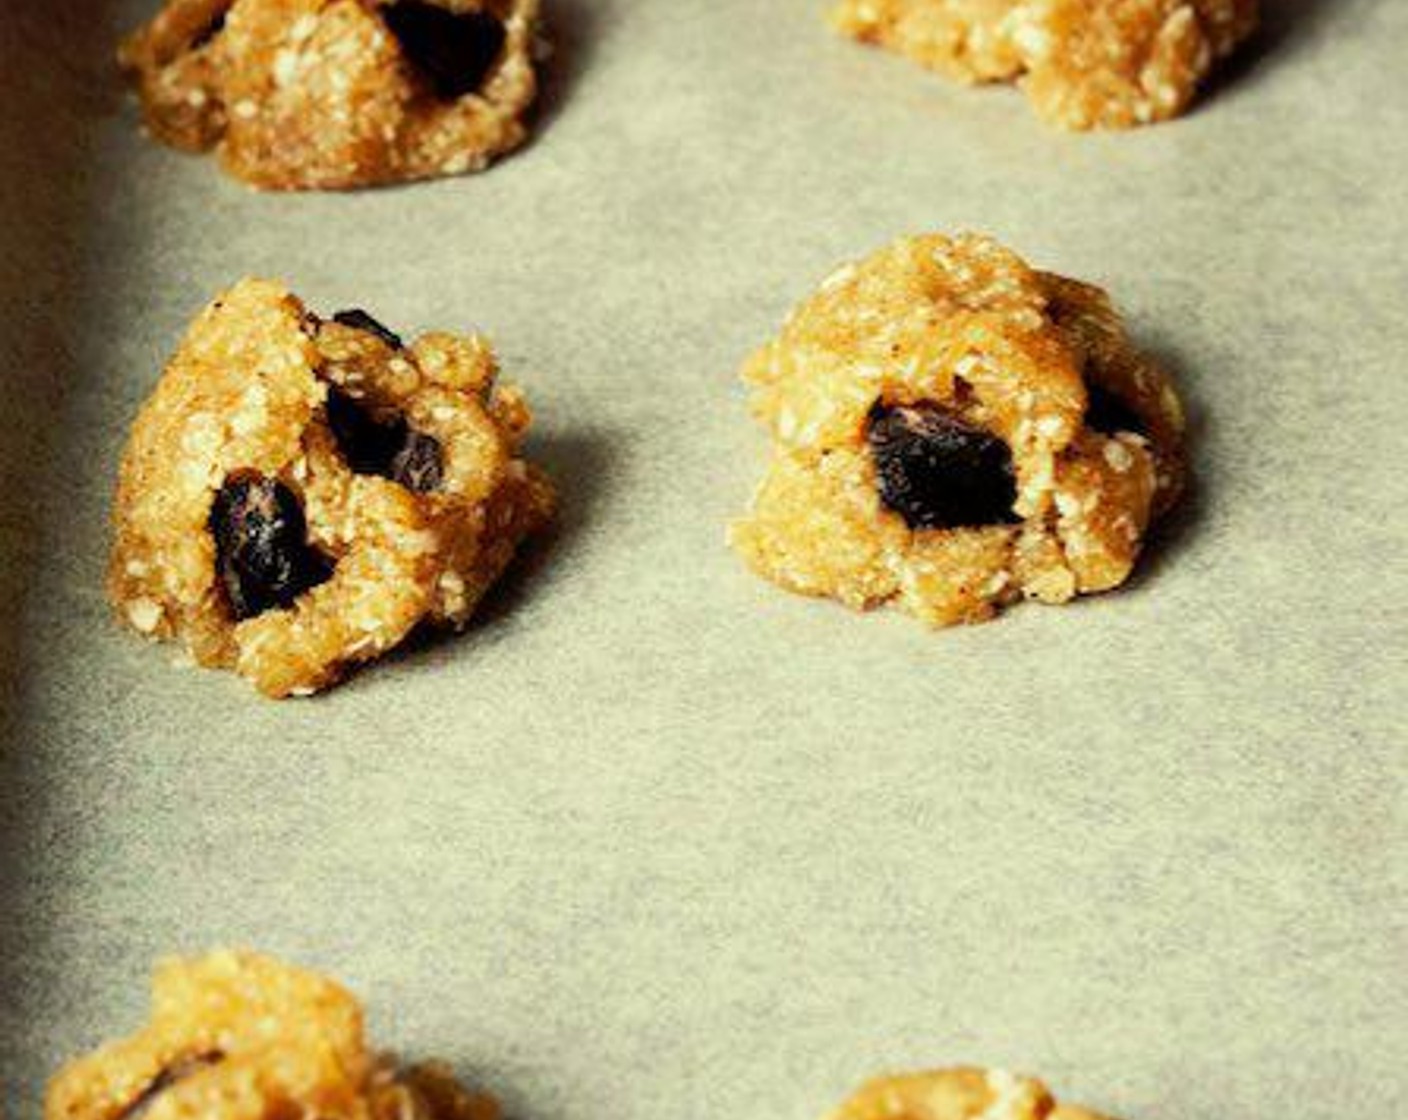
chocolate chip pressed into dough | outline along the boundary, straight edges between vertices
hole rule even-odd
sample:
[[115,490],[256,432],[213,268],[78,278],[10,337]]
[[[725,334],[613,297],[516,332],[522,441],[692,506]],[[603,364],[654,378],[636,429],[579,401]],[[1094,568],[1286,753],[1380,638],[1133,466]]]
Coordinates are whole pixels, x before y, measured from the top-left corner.
[[151,1020],[138,1032],[67,1064],[48,1084],[44,1120],[142,1120],[159,1115],[164,1120],[287,1120],[294,1116],[336,1120],[499,1120],[498,1104],[490,1097],[467,1089],[439,1062],[405,1068],[368,1048],[361,1005],[353,995],[333,981],[266,956],[244,951],[218,951],[199,958],[164,960],[153,977]]
[[148,638],[181,641],[201,665],[234,668],[270,696],[305,694],[333,684],[350,665],[378,657],[419,625],[462,627],[525,539],[548,521],[554,501],[550,484],[519,452],[531,415],[518,389],[497,383],[497,362],[483,337],[430,332],[407,345],[369,317],[320,320],[278,283],[249,279],[222,295],[197,318],[135,423],[125,452],[116,496],[108,591],[121,621]]
[[965,83],[1016,81],[1024,88],[1039,116],[1065,129],[1124,128],[1166,120],[1185,112],[1214,68],[1252,34],[1258,22],[1259,0],[840,0],[831,11],[831,22],[842,34],[898,52],[928,68]]
[[829,277],[744,366],[754,411],[773,439],[772,461],[747,515],[731,526],[731,543],[753,570],[795,592],[833,598],[859,610],[890,603],[934,625],[981,621],[1023,597],[1054,604],[1121,585],[1131,573],[1151,524],[1174,503],[1184,484],[1183,408],[1163,370],[1132,346],[1106,294],[1093,286],[1035,270],[988,237],[931,235],[904,239]]
[[123,43],[119,58],[141,101],[145,123],[156,139],[190,152],[214,149],[229,172],[257,187],[280,190],[353,188],[476,171],[523,142],[527,135],[526,116],[538,90],[533,58],[537,43],[539,0],[168,0],[157,16]]

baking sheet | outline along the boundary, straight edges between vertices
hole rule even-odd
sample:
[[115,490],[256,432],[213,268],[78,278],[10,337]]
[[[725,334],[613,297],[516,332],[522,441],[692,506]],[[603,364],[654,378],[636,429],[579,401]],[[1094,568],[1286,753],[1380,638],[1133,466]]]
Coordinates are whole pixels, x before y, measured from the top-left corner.
[[[1197,115],[1133,135],[1070,137],[1043,130],[1013,91],[965,91],[827,35],[814,0],[549,0],[559,46],[538,142],[479,178],[344,196],[262,197],[139,137],[109,69],[114,37],[149,11],[146,1],[64,0],[0,13],[5,421],[0,426],[0,643],[4,744],[0,805],[0,1092],[8,1117],[37,1117],[43,1080],[62,1059],[137,1024],[154,956],[246,943],[331,971],[368,998],[377,1039],[418,1056],[442,1055],[501,1095],[519,1120],[815,1116],[865,1074],[966,1060],[1039,1071],[1071,1098],[1143,1120],[1405,1116],[1405,579],[1404,333],[1408,6],[1393,0],[1268,0],[1270,30]],[[735,367],[822,275],[907,230],[990,230],[1039,264],[1108,285],[1144,343],[1175,367],[1196,417],[1199,492],[1128,592],[1064,609],[1019,608],[995,625],[934,635],[897,616],[862,617],[786,595],[746,574],[721,541],[764,464],[764,438],[747,419]],[[471,634],[402,655],[316,702],[268,704],[233,677],[184,669],[109,623],[100,592],[109,491],[125,428],[193,311],[225,284],[246,273],[283,276],[318,309],[363,305],[397,328],[483,327],[541,415],[535,448],[564,491],[560,531],[518,571]]]

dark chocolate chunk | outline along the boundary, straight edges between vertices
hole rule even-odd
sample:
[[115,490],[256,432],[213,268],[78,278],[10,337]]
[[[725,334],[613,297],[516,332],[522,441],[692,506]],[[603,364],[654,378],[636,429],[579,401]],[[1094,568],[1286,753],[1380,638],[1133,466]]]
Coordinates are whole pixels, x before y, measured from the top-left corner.
[[1087,384],[1088,404],[1085,417],[1086,426],[1096,431],[1112,436],[1122,432],[1148,436],[1148,425],[1125,401],[1106,388],[1095,384]]
[[163,1093],[181,1081],[204,1069],[214,1066],[224,1059],[224,1055],[216,1051],[180,1059],[164,1069],[153,1079],[136,1099],[118,1113],[118,1120],[140,1120]]
[[334,314],[333,321],[343,326],[373,334],[395,350],[404,349],[404,343],[400,336],[385,326],[365,311],[360,309],[347,309]]
[[354,472],[388,478],[414,491],[424,493],[438,489],[443,481],[443,462],[441,446],[433,437],[412,430],[403,416],[381,421],[349,394],[330,388],[327,403],[328,422],[345,460]]
[[197,50],[207,45],[223,31],[226,21],[226,14],[223,10],[192,39],[189,50]]
[[425,493],[439,489],[443,482],[443,464],[440,445],[436,439],[422,433],[408,430],[404,444],[392,459],[390,465],[389,477],[416,492]]
[[409,426],[401,419],[385,423],[380,422],[357,401],[345,392],[329,388],[326,409],[329,424],[343,456],[354,472],[362,474],[389,476],[390,465],[405,443]]
[[289,488],[252,470],[230,474],[215,499],[208,522],[217,550],[217,573],[235,618],[241,621],[272,610],[291,606],[304,592],[330,578],[333,566],[308,543],[307,525],[299,499]]
[[884,506],[903,517],[910,529],[938,529],[1009,524],[1019,521],[1011,509],[1016,499],[1016,484],[1010,450],[1003,441],[937,404],[925,403],[904,406],[876,403],[867,419],[867,438],[876,468],[878,489]]
[[454,100],[479,89],[502,52],[506,38],[504,25],[491,14],[483,11],[458,13],[422,0],[400,0],[382,11],[387,26],[397,39],[407,59],[428,82],[437,96],[443,100]]

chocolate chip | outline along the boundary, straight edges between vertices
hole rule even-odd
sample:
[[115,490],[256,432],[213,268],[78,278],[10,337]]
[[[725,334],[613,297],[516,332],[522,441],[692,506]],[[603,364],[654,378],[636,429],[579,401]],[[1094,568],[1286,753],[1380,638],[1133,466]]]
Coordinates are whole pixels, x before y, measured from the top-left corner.
[[939,405],[928,402],[906,406],[874,405],[867,420],[867,439],[876,466],[878,490],[885,506],[902,517],[911,529],[938,529],[1015,523],[1019,520],[1011,510],[1016,498],[1015,476],[1009,447],[1001,440]]
[[443,482],[443,463],[439,442],[432,437],[409,430],[405,442],[390,463],[390,477],[413,491],[424,493],[439,489]]
[[343,326],[373,334],[393,349],[400,350],[404,348],[404,343],[400,336],[385,326],[362,309],[347,309],[334,314],[333,321]]
[[443,463],[441,445],[433,437],[412,430],[403,417],[397,416],[389,420],[380,420],[348,394],[336,389],[330,389],[327,402],[327,414],[329,425],[345,459],[354,472],[387,478],[417,492],[424,493],[438,489],[443,481]]
[[298,498],[287,486],[253,471],[240,471],[229,476],[214,500],[208,524],[217,549],[217,573],[235,619],[246,620],[270,610],[288,608],[306,591],[330,578],[332,565],[308,543],[307,524]]
[[222,11],[191,40],[190,49],[197,50],[207,45],[223,31],[226,21],[226,14]]
[[422,0],[401,0],[383,9],[383,18],[410,62],[427,80],[438,98],[451,101],[479,89],[502,51],[506,38],[504,25],[490,13],[482,11],[458,13]]
[[389,474],[390,464],[405,444],[408,428],[403,419],[381,424],[351,396],[337,389],[329,389],[326,408],[329,425],[347,463],[356,473],[385,476]]
[[224,1059],[224,1054],[217,1051],[180,1059],[163,1069],[148,1085],[136,1099],[117,1114],[116,1120],[140,1120],[163,1093],[181,1081],[205,1069],[212,1067]]
[[1085,418],[1086,425],[1093,430],[1112,436],[1121,432],[1148,435],[1148,425],[1124,400],[1109,390],[1097,384],[1089,384],[1087,388],[1088,402]]

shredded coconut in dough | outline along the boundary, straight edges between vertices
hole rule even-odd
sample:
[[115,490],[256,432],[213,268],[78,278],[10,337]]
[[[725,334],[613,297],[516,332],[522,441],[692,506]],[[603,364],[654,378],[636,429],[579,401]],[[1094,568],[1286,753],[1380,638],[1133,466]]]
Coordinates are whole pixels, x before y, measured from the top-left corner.
[[119,59],[139,93],[147,127],[161,141],[192,152],[215,148],[228,171],[255,186],[271,189],[340,189],[476,171],[525,140],[524,117],[537,92],[533,58],[540,0],[168,0],[160,14],[123,44]]
[[987,237],[910,237],[836,273],[793,313],[780,334],[745,364],[754,410],[774,439],[773,459],[748,514],[731,528],[732,545],[756,572],[798,593],[834,598],[858,610],[891,603],[934,625],[981,621],[1023,596],[1053,604],[1116,587],[1130,575],[1152,520],[1172,505],[1183,486],[1183,408],[1164,373],[1130,344],[1105,292],[1031,267]]
[[324,1120],[499,1120],[499,1107],[491,1097],[466,1091],[443,1065],[435,1063],[403,1069],[369,1051],[364,1037],[362,1008],[354,996],[330,980],[254,953],[221,951],[195,960],[170,959],[159,964],[153,981],[151,1021],[140,1031],[69,1064],[50,1081],[44,1120],[287,1120],[297,1116]]
[[304,695],[333,683],[350,664],[373,659],[402,641],[417,624],[462,627],[527,535],[545,525],[554,504],[550,484],[518,454],[531,414],[517,389],[496,384],[497,362],[483,337],[430,333],[407,346],[360,311],[321,321],[278,283],[244,280],[200,314],[135,423],[122,464],[114,515],[115,535],[107,589],[121,619],[146,637],[182,640],[200,665],[234,667],[270,696]]
[[1050,123],[1067,129],[1124,128],[1168,119],[1184,112],[1213,68],[1251,34],[1258,21],[1258,0],[840,0],[830,18],[839,31],[860,41],[882,45],[964,83],[1020,81],[1038,113]]

